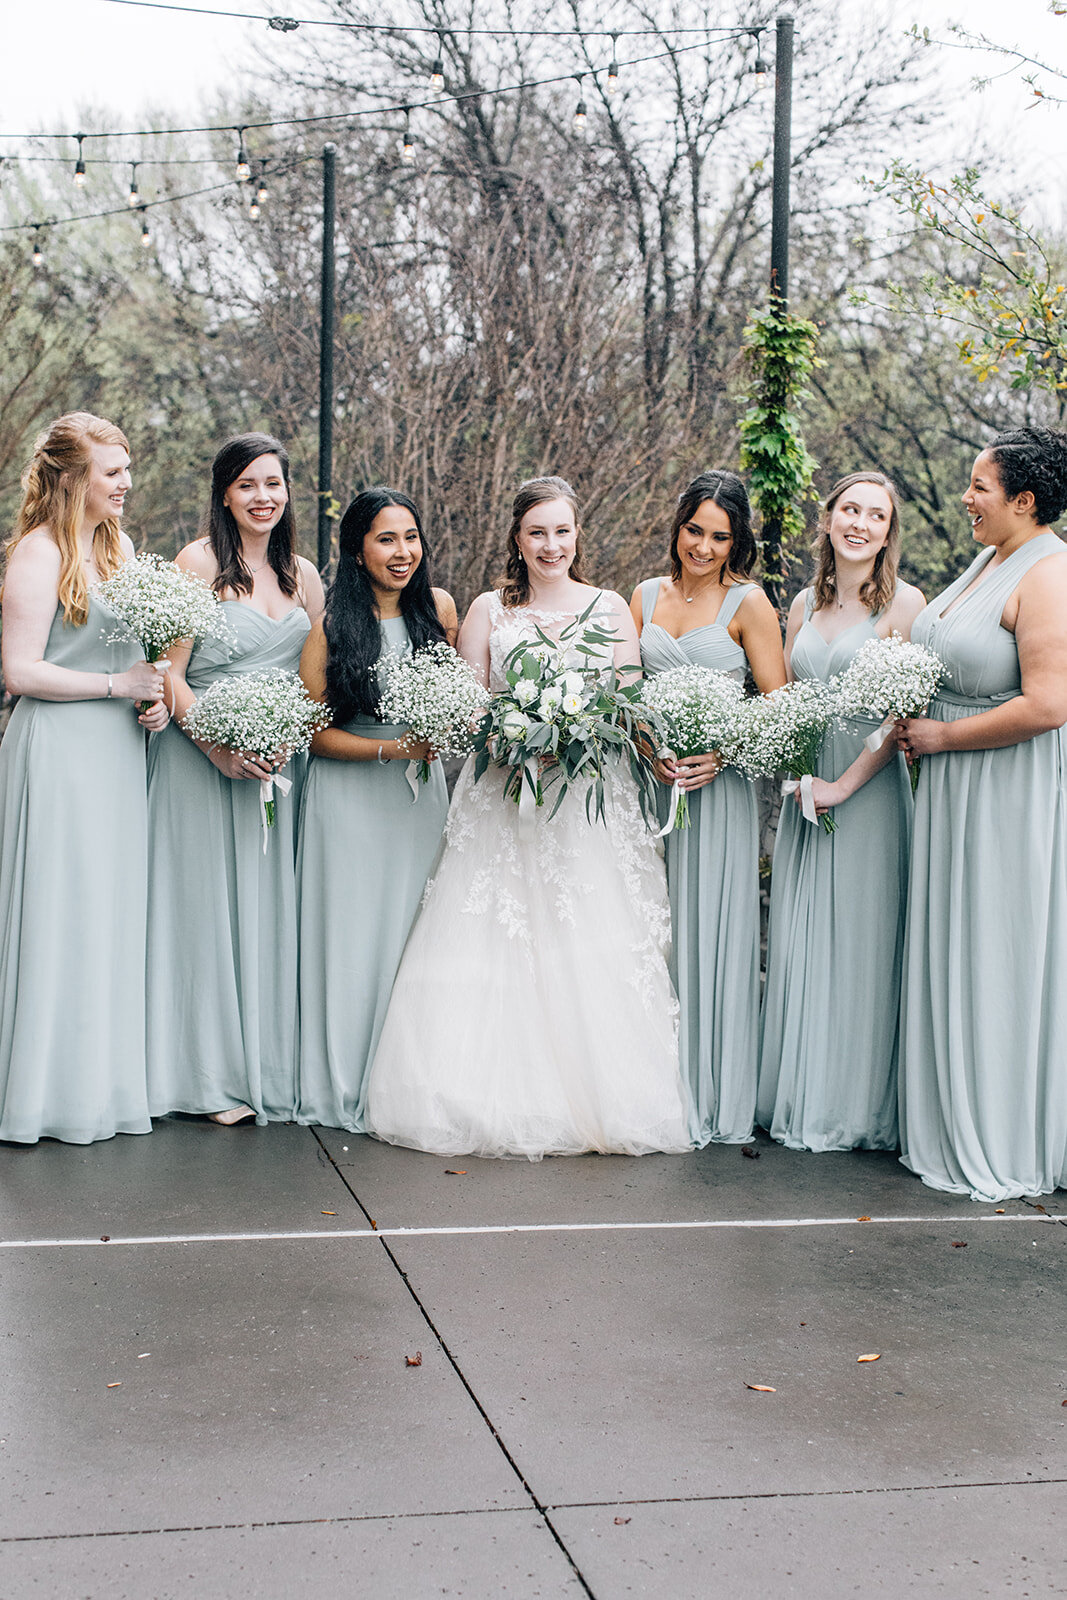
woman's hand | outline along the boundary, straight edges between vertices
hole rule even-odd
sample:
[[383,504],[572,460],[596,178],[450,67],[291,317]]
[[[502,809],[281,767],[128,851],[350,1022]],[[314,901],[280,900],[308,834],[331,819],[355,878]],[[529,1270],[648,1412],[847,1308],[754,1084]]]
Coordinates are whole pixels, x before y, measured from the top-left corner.
[[215,746],[205,752],[223,776],[234,780],[249,779],[265,780],[273,777],[276,768],[271,760],[262,757],[246,756],[221,746]]
[[140,714],[138,718],[140,725],[150,732],[159,732],[165,727],[170,719],[170,712],[164,701],[159,701],[148,709]]
[[897,746],[911,763],[926,755],[941,752],[945,749],[944,736],[945,724],[926,716],[899,720],[894,727],[894,735]]
[[112,681],[112,696],[135,702],[148,702],[152,704],[162,701],[165,689],[165,673],[170,662],[150,663],[142,660],[124,672],[114,675]]
[[682,789],[687,792],[695,791],[711,783],[722,769],[722,762],[718,752],[713,751],[703,754],[684,757],[677,761],[675,775]]
[[672,787],[679,775],[676,759],[671,752],[666,752],[656,757],[653,764],[655,773],[658,780],[665,785]]
[[[812,798],[817,816],[822,816],[847,800],[851,791],[844,790],[839,780],[831,783],[814,776],[812,783]],[[792,798],[797,805],[803,803],[799,787],[793,791]]]

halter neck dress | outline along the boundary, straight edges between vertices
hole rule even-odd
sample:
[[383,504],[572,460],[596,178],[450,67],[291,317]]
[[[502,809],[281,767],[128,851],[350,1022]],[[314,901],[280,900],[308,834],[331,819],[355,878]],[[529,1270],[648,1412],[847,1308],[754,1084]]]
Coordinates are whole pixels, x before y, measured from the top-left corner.
[[[809,824],[793,801],[783,803],[774,854],[756,1120],[787,1147],[811,1151],[897,1148],[898,1015],[912,801],[905,760],[898,754],[834,812],[835,832]],[[804,620],[794,642],[790,666],[795,678],[828,680],[845,670],[862,645],[875,636],[877,615],[867,616],[828,643],[813,625],[814,590],[804,592]],[[816,775],[830,782],[838,778],[862,752],[864,740],[882,720],[872,715],[829,725],[819,756]]]
[[[904,962],[900,1099],[902,1161],[931,1187],[989,1202],[1047,1193],[1067,1183],[1067,730],[1060,728],[999,749],[937,753],[923,757],[917,795]],[[1027,571],[1066,547],[1051,531],[1028,541],[965,593],[994,555],[988,549],[919,615],[911,636],[940,654],[950,675],[929,708],[931,717],[950,722],[1001,704],[1022,692],[1016,637],[1000,624],[1005,605]]]
[[[295,1111],[297,1030],[297,947],[295,873],[295,818],[300,789],[275,794],[276,820],[263,853],[258,782],[225,777],[179,728],[171,726],[153,742],[149,760],[149,903],[147,1014],[150,1106],[154,1117],[170,1112],[211,1113],[249,1105],[259,1121],[291,1120]],[[274,620],[241,601],[223,601],[237,644],[208,639],[194,649],[187,670],[188,685],[197,695],[221,677],[271,669],[296,670],[311,623],[300,606]],[[294,777],[294,761],[283,775]]]
[[[146,853],[145,738],[130,700],[49,701],[22,695],[14,709],[0,748],[0,906],[5,928],[0,943],[0,1139],[30,1144],[45,1136],[80,1145],[124,1133],[151,1132],[145,1085],[143,974],[145,939]],[[43,659],[74,671],[117,674],[144,657],[135,641],[106,642],[122,629],[118,617],[98,598],[90,594],[88,620],[81,626],[68,625],[57,607]]]
[[[688,795],[690,826],[667,835],[665,846],[672,929],[672,974],[680,1004],[680,1061],[694,1102],[694,1142],[743,1142],[752,1134],[756,1092],[759,991],[759,940],[758,815],[754,788],[738,771],[727,768],[710,784]],[[727,590],[716,620],[675,637],[652,619],[664,579],[654,578],[640,584],[642,617],[641,654],[646,675],[691,663],[723,671],[743,682],[748,664],[744,649],[729,635],[728,626],[746,595],[758,585],[737,583]]]
[[[395,975],[430,872],[439,852],[449,803],[441,761],[430,763],[430,777],[413,799],[404,761],[347,761],[311,756],[301,804],[298,856],[300,1038],[297,1121],[364,1132],[365,1080],[385,1018]],[[387,677],[389,657],[410,653],[410,641],[403,617],[383,618],[379,679]],[[358,718],[344,725],[345,731],[371,739],[392,740],[407,732],[406,727]]]

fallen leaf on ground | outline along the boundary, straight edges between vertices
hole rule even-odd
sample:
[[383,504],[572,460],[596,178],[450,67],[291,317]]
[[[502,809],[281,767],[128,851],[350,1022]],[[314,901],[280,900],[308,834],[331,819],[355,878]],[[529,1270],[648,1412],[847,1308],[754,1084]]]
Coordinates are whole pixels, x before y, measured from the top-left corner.
[[322,1210],[321,1214],[325,1216],[335,1216],[338,1214],[334,1211]]
[[107,1387],[110,1389],[122,1386],[121,1381],[107,1383]]
[[1032,1208],[1042,1214],[1047,1214],[1047,1208],[1043,1205],[1034,1201],[1032,1204]]
[[616,1516],[614,1519],[614,1524],[618,1526],[625,1525],[631,1521],[631,1517],[622,1517]]
[[468,1175],[466,1169],[444,1169],[445,1175]]
[[747,1145],[741,1147],[741,1152],[742,1156],[752,1159],[759,1159],[760,1153],[755,1147]]
[[866,1354],[861,1354],[857,1359],[857,1363],[868,1363],[875,1362],[881,1359],[880,1353],[870,1353]]
[[746,1383],[745,1387],[750,1390],[757,1392],[773,1393],[777,1392],[774,1387],[765,1385]]
[[860,1215],[856,1220],[860,1222],[870,1222],[872,1219],[870,1215]]
[[418,1350],[414,1356],[406,1356],[405,1359],[406,1366],[411,1367],[419,1367],[422,1363],[422,1352]]
[[101,1242],[110,1242],[110,1235],[101,1235]]
[[951,1248],[967,1248],[967,1242],[955,1240],[951,1242]]
[[371,1229],[377,1231],[377,1223],[375,1219],[369,1219]]

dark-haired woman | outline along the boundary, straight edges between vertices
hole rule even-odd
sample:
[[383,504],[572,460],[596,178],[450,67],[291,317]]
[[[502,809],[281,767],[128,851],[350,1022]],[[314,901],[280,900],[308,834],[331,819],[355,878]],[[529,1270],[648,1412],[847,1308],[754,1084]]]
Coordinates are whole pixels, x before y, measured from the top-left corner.
[[[605,822],[588,819],[583,792],[568,793],[553,816],[550,803],[525,818],[503,792],[504,774],[492,766],[478,782],[469,762],[458,782],[447,824],[447,844],[403,956],[367,1086],[366,1130],[391,1142],[441,1154],[528,1157],[591,1151],[634,1154],[689,1148],[688,1109],[677,1058],[676,1009],[666,962],[669,922],[663,867],[646,826],[628,768],[607,775]],[[621,597],[589,585],[582,574],[578,506],[573,490],[559,477],[524,482],[515,499],[502,587],[474,600],[460,634],[460,651],[495,692],[504,687],[506,657],[515,646],[536,642],[539,629],[557,638],[582,614],[615,639],[567,654],[567,667],[634,669],[639,659],[636,633]]]
[[209,582],[222,602],[236,642],[216,640],[170,650],[174,722],[149,753],[150,860],[147,1004],[149,1103],[155,1117],[172,1111],[207,1114],[218,1123],[292,1119],[296,1093],[295,793],[276,793],[276,823],[262,851],[258,782],[281,765],[243,757],[235,751],[192,741],[179,724],[198,694],[221,677],[271,669],[296,670],[309,627],[323,609],[322,585],[313,565],[296,554],[287,454],[278,440],[255,432],[228,440],[213,461],[211,495],[204,536],[180,551],[178,565]]
[[901,749],[922,761],[916,804],[904,967],[900,1104],[902,1160],[932,1187],[990,1202],[1042,1194],[1067,1184],[1067,731],[1067,550],[1050,525],[1067,509],[1067,434],[1026,427],[1000,435],[977,457],[963,501],[983,553],[916,619],[911,636],[940,654],[949,671],[925,718],[908,719],[898,729]]
[[[666,854],[673,938],[672,965],[681,1011],[680,1057],[693,1099],[696,1143],[742,1142],[752,1134],[755,1107],[759,995],[758,817],[753,787],[734,770],[721,771],[715,751],[677,761],[660,761],[659,774],[665,786],[679,781],[688,794],[690,826],[667,835]],[[635,590],[631,604],[647,675],[690,663],[727,672],[743,681],[748,671],[762,694],[781,686],[786,678],[778,619],[763,590],[749,578],[757,557],[748,496],[741,479],[729,471],[708,471],[695,478],[680,495],[672,523],[669,576],[646,579]]]
[[[757,1108],[758,1122],[790,1148],[818,1151],[897,1147],[897,1040],[911,808],[906,765],[890,739],[874,754],[864,745],[879,719],[858,716],[830,726],[824,738],[812,791],[817,814],[832,810],[836,828],[831,834],[805,820],[797,802],[785,805],[775,845]],[[826,501],[815,546],[816,578],[792,603],[787,626],[786,653],[791,678],[827,680],[842,672],[867,640],[896,632],[906,639],[924,600],[919,590],[897,580],[900,545],[898,504],[891,481],[879,472],[856,472],[839,480]]]
[[394,490],[378,486],[359,493],[341,520],[338,565],[322,621],[314,626],[303,649],[300,672],[311,695],[332,708],[332,725],[315,735],[301,809],[297,871],[300,942],[300,1043],[297,1120],[363,1132],[364,1079],[383,1023],[396,970],[440,843],[448,807],[446,784],[438,761],[413,800],[405,775],[406,764],[431,752],[403,742],[407,729],[380,721],[377,696],[391,658],[441,640],[454,641],[458,624],[453,600],[445,591],[431,588],[423,528],[414,502]]

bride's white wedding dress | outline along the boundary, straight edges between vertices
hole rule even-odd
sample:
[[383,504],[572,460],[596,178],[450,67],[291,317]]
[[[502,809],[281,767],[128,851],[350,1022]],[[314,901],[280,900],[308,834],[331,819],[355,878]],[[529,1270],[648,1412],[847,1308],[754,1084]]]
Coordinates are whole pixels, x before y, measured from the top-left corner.
[[[460,776],[449,813],[445,847],[405,950],[367,1087],[366,1127],[380,1139],[445,1155],[540,1157],[547,1154],[680,1152],[691,1148],[690,1108],[678,1064],[676,1000],[668,974],[669,910],[662,860],[641,812],[634,782],[624,766],[609,774],[605,823],[587,820],[583,792],[571,790],[550,822],[554,793],[526,821],[503,791],[504,773],[492,766],[477,783],[469,760]],[[491,597],[490,689],[504,688],[504,658],[537,627],[557,635],[573,616],[526,607],[507,610]]]

